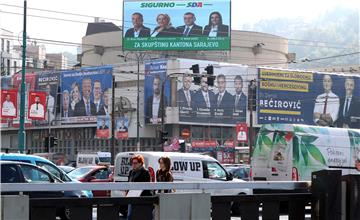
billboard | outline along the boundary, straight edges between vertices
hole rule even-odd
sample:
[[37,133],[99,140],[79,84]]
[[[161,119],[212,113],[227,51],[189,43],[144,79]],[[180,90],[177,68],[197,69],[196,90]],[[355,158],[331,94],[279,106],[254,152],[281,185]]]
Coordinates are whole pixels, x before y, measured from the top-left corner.
[[[145,64],[144,102],[145,123],[152,124],[156,124],[161,123],[162,113],[164,114],[164,118],[166,117],[165,113],[166,109],[170,102],[170,82],[167,78],[167,60],[153,60],[146,63]],[[164,83],[164,94],[162,94],[162,87]]]
[[130,118],[124,117],[118,117],[116,120],[116,128],[115,130],[116,134],[116,138],[119,139],[127,139],[128,137],[129,119]]
[[123,7],[123,46],[124,50],[134,50],[138,51],[143,50],[230,50],[231,20],[231,5],[230,0],[202,0],[198,1],[176,0],[171,1],[157,0],[150,1],[132,0],[125,0]]
[[360,128],[360,77],[355,75],[345,75],[294,71],[274,69],[267,69],[259,68],[258,104],[258,124],[279,123],[289,123],[352,128]]
[[111,134],[111,130],[110,132],[111,126],[110,117],[108,116],[98,116],[97,119],[97,123],[96,138],[103,139],[109,139]]
[[1,94],[1,106],[0,104],[1,111],[0,109],[1,114],[1,118],[16,118],[17,116],[17,101],[18,91],[16,90],[0,90]]
[[61,91],[62,95],[61,102],[61,111],[62,123],[92,123],[97,122],[97,116],[108,116],[111,109],[112,79],[112,67],[108,66],[98,67],[84,68],[80,70],[70,70],[61,72]]
[[48,71],[50,72],[41,72],[37,73],[37,77],[36,90],[38,91],[42,91],[46,92],[46,104],[47,108],[45,112],[46,118],[45,116],[45,121],[43,121],[43,123],[47,123],[51,122],[56,119],[56,114],[59,109],[57,109],[58,104],[57,106],[58,101],[57,99],[58,95],[58,91],[60,79],[60,73],[58,72]]
[[29,96],[28,105],[29,103],[28,112],[28,117],[29,119],[38,120],[45,120],[46,110],[47,109],[46,102],[47,93],[45,92],[37,92],[31,91],[29,92]]
[[[233,65],[219,63],[181,59],[180,62],[180,69],[185,71],[184,75],[178,79],[176,99],[177,106],[179,107],[179,121],[195,124],[204,124],[202,123],[212,124],[235,125],[241,122],[246,122],[247,106],[247,90],[249,79],[256,77],[257,72],[255,68],[248,68],[247,66]],[[209,86],[207,83],[207,77],[202,77],[200,85],[195,85],[193,81],[192,72],[188,69],[195,64],[199,64],[200,68],[200,73],[206,75],[204,68],[209,65],[214,65],[214,75],[216,78],[214,82],[214,86]]]

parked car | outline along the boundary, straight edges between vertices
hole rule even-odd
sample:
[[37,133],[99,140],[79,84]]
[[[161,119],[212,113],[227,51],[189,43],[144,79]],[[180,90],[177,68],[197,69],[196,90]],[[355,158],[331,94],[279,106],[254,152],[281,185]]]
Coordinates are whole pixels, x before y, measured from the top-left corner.
[[[65,183],[44,169],[29,163],[9,161],[0,161],[1,171],[1,183],[56,183]],[[22,192],[32,198],[40,198],[73,197],[77,198],[82,197],[82,193],[79,191],[33,191],[29,192]],[[70,210],[65,207],[59,207],[56,211],[57,216],[58,216],[62,219],[70,219]],[[2,195],[17,194],[19,192],[1,192]]]
[[75,167],[69,166],[56,166],[65,172],[66,174],[67,172],[67,174],[75,169]]
[[241,179],[247,181],[251,180],[250,179],[250,166],[248,165],[241,165],[237,166],[226,166],[225,168],[228,172],[232,174],[234,178]]
[[[25,154],[15,153],[1,153],[0,156],[0,160],[3,161],[15,161],[27,163],[32,164],[36,166],[38,166],[46,170],[53,175],[59,179],[64,182],[80,182],[75,179],[71,179],[66,173],[50,161],[42,157],[38,156]],[[83,196],[90,198],[93,197],[92,192],[89,190],[82,190]]]
[[110,165],[111,159],[111,153],[109,152],[94,152],[92,153],[79,153],[77,154],[76,163],[76,167],[89,166],[93,166],[97,165],[108,164]]
[[[114,167],[112,166],[84,166],[75,169],[69,173],[69,176],[74,179],[76,179],[81,182],[86,182],[99,183],[110,182],[114,181],[112,176]],[[108,196],[110,196],[110,191],[94,191],[96,190],[92,191],[92,192],[95,197]]]

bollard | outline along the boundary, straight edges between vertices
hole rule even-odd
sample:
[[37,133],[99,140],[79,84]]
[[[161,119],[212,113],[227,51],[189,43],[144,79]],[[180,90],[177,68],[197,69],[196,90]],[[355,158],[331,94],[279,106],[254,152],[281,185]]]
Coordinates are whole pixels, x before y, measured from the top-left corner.
[[344,201],[342,203],[342,209],[344,214],[344,218],[342,219],[351,220],[359,220],[360,218],[360,175],[347,175],[342,177],[343,185],[344,186],[343,191],[343,196]]
[[311,206],[312,212],[312,220],[341,220],[341,177],[342,173],[341,170],[320,170],[322,171],[312,172],[312,187],[311,185],[312,198]]
[[2,195],[1,198],[1,210],[0,219],[3,220],[14,220],[25,219],[29,219],[29,197],[24,195]]

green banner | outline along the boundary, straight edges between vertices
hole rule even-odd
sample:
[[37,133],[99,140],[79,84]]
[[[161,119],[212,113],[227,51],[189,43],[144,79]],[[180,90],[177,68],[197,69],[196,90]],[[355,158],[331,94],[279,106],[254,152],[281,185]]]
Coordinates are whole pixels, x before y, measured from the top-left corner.
[[171,50],[189,50],[187,51],[194,50],[230,50],[231,46],[230,41],[230,37],[185,37],[187,38],[181,37],[169,37],[155,38],[150,37],[146,38],[123,38],[123,46],[124,50],[134,50],[138,51],[145,50],[160,50],[164,51]]

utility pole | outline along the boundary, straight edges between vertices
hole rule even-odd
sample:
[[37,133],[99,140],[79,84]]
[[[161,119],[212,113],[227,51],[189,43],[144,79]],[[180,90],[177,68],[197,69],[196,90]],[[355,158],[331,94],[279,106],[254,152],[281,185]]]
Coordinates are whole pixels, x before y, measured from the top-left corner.
[[111,135],[111,164],[114,164],[115,156],[115,130],[116,126],[115,121],[115,88],[116,84],[115,80],[115,76],[113,74],[112,81],[113,79],[112,86],[112,100],[111,121],[112,128]]
[[27,9],[27,0],[24,0],[24,4],[23,25],[23,30],[22,61],[22,72],[21,85],[20,106],[20,125],[18,133],[18,146],[20,153],[23,153],[25,149],[25,139],[26,135],[24,126],[25,118],[25,99],[26,89],[25,85],[26,63],[26,25],[27,19],[26,21],[27,13],[26,15]]
[[[163,136],[164,132],[164,113],[166,108],[165,107],[164,102],[165,104],[164,100],[165,96],[164,95],[164,89],[166,81],[166,79],[164,79],[163,83],[162,81],[161,94],[161,105],[160,103],[161,107],[161,132]],[[164,150],[164,143],[161,139],[162,150]]]
[[136,135],[137,133],[136,141],[137,147],[137,151],[140,151],[140,138],[139,134],[140,126],[140,61],[142,60],[140,60],[142,56],[138,54],[137,55],[137,130]]

